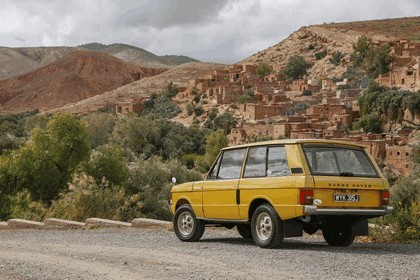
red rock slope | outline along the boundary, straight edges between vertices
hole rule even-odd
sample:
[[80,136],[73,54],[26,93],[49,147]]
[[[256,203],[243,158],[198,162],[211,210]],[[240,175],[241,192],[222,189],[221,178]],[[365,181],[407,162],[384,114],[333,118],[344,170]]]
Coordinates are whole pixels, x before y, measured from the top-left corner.
[[160,69],[149,69],[130,64],[107,54],[90,51],[77,51],[53,63],[32,72],[16,77],[0,81],[0,114],[5,114],[16,113],[35,110],[37,109],[43,111],[61,107],[67,104],[77,102],[114,89],[142,78],[152,76],[164,71]]

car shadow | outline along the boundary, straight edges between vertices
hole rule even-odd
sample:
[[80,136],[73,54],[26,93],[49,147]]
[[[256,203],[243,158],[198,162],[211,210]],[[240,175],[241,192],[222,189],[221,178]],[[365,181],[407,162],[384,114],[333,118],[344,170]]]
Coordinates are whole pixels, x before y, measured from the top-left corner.
[[[420,246],[415,244],[387,243],[370,243],[354,242],[350,247],[338,247],[330,246],[325,242],[320,239],[316,241],[306,241],[308,240],[301,241],[294,239],[285,239],[280,247],[274,250],[303,250],[317,252],[317,251],[337,253],[376,255],[398,254],[405,255],[420,255]],[[256,246],[252,239],[247,239],[232,237],[225,237],[223,238],[204,238],[199,241],[201,243],[215,243],[245,246]]]

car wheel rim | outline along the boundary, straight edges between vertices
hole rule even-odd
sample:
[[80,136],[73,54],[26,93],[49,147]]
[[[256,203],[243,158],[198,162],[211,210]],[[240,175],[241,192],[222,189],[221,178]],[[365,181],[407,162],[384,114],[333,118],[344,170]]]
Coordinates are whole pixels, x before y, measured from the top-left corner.
[[266,213],[261,213],[257,216],[256,223],[256,232],[260,240],[267,240],[271,237],[272,233],[272,221],[270,216]]
[[194,227],[194,219],[191,214],[187,212],[184,212],[179,215],[177,223],[178,224],[178,228],[181,234],[185,236],[186,236],[190,235],[193,231]]

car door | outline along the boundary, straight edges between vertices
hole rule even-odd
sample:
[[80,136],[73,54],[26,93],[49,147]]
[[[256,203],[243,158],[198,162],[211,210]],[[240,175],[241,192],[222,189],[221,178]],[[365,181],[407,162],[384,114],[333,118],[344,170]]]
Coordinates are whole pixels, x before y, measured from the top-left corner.
[[203,199],[203,210],[205,218],[210,219],[220,219],[231,220],[240,219],[237,198],[238,185],[244,159],[246,148],[239,148],[241,149],[228,150],[224,151],[219,157],[213,168],[210,172],[208,178],[202,183]]

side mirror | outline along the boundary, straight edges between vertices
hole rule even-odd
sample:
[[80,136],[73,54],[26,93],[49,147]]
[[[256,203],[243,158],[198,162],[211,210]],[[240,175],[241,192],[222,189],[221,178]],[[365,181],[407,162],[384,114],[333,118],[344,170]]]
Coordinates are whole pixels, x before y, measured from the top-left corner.
[[175,177],[172,177],[172,181],[175,185],[177,181]]

